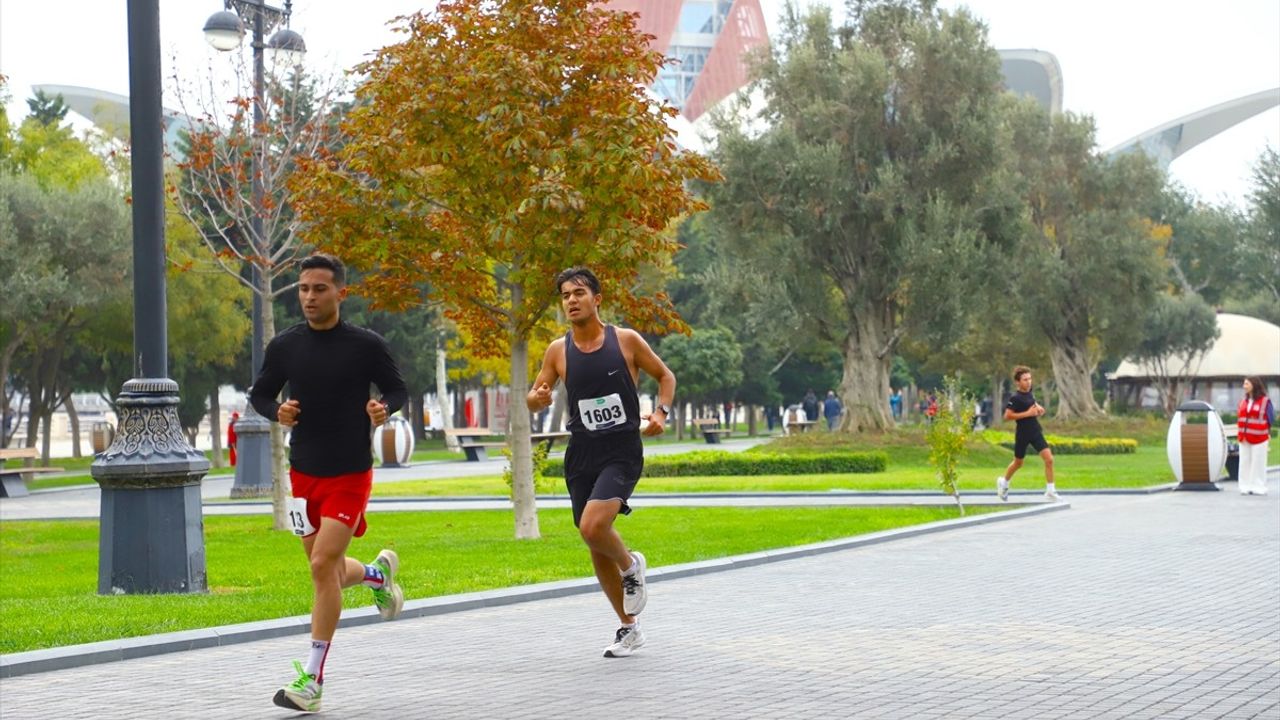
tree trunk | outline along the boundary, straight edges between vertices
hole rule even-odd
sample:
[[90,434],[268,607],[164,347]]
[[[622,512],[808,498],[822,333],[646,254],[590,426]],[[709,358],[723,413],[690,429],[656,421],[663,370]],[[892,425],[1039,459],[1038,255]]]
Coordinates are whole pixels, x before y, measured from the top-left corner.
[[1094,400],[1092,390],[1092,375],[1093,365],[1089,357],[1087,343],[1084,338],[1062,337],[1051,340],[1050,354],[1055,382],[1059,394],[1056,418],[1062,419],[1086,419],[1100,417],[1103,413]]
[[447,382],[447,361],[445,343],[442,335],[437,346],[436,373],[436,393],[439,406],[438,410],[441,420],[442,431],[446,440],[446,447],[456,450],[457,440],[446,431],[454,427],[451,398],[448,391]]
[[[16,390],[10,395],[5,395],[1,400],[4,404],[1,409],[5,411],[0,422],[0,447],[8,448],[13,437],[22,423],[21,407],[27,396]],[[18,399],[16,407],[12,404],[14,397]]]
[[677,403],[675,408],[676,418],[676,440],[679,441],[683,440],[685,426],[687,422],[687,412],[685,403]]
[[[267,419],[271,421],[272,487],[273,529],[283,531],[290,530],[286,513],[286,500],[288,493],[288,486],[286,464],[286,453],[282,426],[272,418]],[[266,271],[259,273],[261,280],[262,303],[263,351],[265,356],[265,345],[275,336],[274,311],[274,303],[269,288],[270,280]]]
[[880,431],[892,428],[893,424],[887,412],[887,404],[884,400],[889,394],[891,354],[886,352],[883,357],[877,357],[877,353],[886,343],[888,334],[879,318],[868,312],[871,317],[855,315],[851,318],[852,326],[844,344],[843,374],[839,392],[843,408],[839,426],[840,430],[846,432]]
[[[508,438],[513,474],[513,497],[516,539],[536,539],[540,537],[534,487],[530,436],[531,426],[525,402],[529,389],[528,368],[528,342],[526,338],[512,337],[512,348],[510,389],[512,405],[509,415],[511,428]],[[519,307],[521,303],[519,287],[513,293],[513,307]],[[518,401],[521,407],[514,407]]]
[[71,395],[68,393],[63,402],[67,410],[72,440],[72,457],[77,458],[82,458],[80,421],[78,415],[77,409]]
[[42,414],[42,421],[41,450],[42,466],[49,466],[51,443],[51,429],[53,410],[49,409]]
[[758,433],[756,406],[748,405],[746,406],[748,431],[748,437],[756,437]]
[[216,384],[210,394],[209,403],[209,416],[211,428],[211,464],[213,468],[224,468],[223,454],[219,389]]

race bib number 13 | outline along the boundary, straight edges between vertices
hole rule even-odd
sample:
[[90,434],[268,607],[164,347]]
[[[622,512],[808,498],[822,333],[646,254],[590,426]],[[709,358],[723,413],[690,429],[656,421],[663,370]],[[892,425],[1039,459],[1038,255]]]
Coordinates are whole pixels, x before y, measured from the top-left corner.
[[623,424],[627,419],[620,395],[617,392],[604,397],[580,400],[578,404],[579,414],[584,426],[590,431],[597,431]]
[[314,533],[315,529],[309,520],[307,512],[307,498],[288,497],[286,501],[287,520],[291,531],[299,537],[304,537]]

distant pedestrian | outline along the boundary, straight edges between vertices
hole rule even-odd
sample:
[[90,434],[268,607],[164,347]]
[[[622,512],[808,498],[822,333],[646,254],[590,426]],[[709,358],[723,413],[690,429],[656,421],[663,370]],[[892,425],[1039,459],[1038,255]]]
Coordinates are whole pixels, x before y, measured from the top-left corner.
[[842,409],[840,402],[836,397],[834,391],[829,391],[823,405],[823,414],[826,419],[828,430],[833,430],[839,419]]
[[1266,393],[1266,388],[1259,376],[1251,376],[1242,381],[1245,394],[1238,407],[1239,469],[1238,490],[1243,495],[1267,495],[1266,476],[1267,456],[1271,429],[1275,424],[1275,408]]
[[237,461],[237,434],[235,428],[236,423],[240,416],[238,412],[232,412],[230,420],[228,424],[226,438],[229,454],[230,465],[235,468]]
[[933,393],[929,393],[924,409],[924,414],[926,418],[926,422],[931,424],[938,413],[938,404],[936,395]]
[[804,411],[806,421],[815,422],[820,415],[820,403],[814,391],[810,388],[806,393],[801,402],[801,406]]
[[901,420],[902,414],[902,404],[903,400],[901,388],[897,388],[891,395],[889,399],[892,417],[896,421]]
[[1024,366],[1016,366],[1012,373],[1016,391],[1010,398],[1004,410],[1004,419],[1016,421],[1014,452],[1015,457],[1002,476],[997,478],[997,494],[1002,501],[1007,500],[1009,486],[1015,472],[1022,466],[1027,447],[1034,447],[1043,461],[1046,481],[1045,499],[1056,502],[1059,498],[1055,488],[1052,451],[1045,439],[1038,418],[1045,414],[1045,408],[1037,402],[1032,393],[1032,377],[1030,369]]

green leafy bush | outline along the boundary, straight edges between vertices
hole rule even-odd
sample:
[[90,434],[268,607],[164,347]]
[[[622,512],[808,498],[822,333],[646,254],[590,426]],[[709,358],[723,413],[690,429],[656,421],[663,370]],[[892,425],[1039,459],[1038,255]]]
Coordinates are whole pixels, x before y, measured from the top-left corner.
[[[787,455],[772,453],[732,453],[724,451],[697,451],[686,453],[646,457],[643,475],[649,477],[786,475],[884,472],[888,462],[887,454],[882,452],[835,452],[799,455]],[[563,477],[564,468],[562,459],[547,460],[544,475]]]
[[939,484],[942,490],[955,499],[961,515],[965,513],[958,490],[957,464],[967,453],[969,436],[973,433],[974,402],[972,397],[961,390],[957,379],[948,377],[946,381],[946,390],[938,395],[938,413],[927,426],[926,437],[930,448],[929,461],[937,472]]
[[[548,474],[547,470],[549,463],[555,463],[560,469],[558,477],[563,477],[563,468],[562,461],[558,460],[553,461],[548,459],[549,449],[547,443],[538,442],[533,444],[532,457],[533,480],[535,493],[551,493],[560,487],[560,483],[556,481],[557,474]],[[504,447],[501,452],[508,462],[503,472],[503,478],[510,496],[514,499],[514,476],[511,451],[509,447]]]
[[[1055,455],[1093,455],[1130,454],[1136,452],[1139,444],[1137,440],[1128,438],[1083,438],[1046,435],[1045,438]],[[1012,433],[993,431],[984,431],[983,436],[988,442],[1010,449],[1014,449],[1015,437]]]

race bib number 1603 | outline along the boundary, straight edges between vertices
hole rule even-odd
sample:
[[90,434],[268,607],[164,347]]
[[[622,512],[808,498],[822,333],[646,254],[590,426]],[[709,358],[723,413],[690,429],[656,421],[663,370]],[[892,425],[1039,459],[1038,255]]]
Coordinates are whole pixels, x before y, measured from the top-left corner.
[[597,431],[623,424],[627,419],[620,395],[616,392],[605,397],[580,400],[578,404],[579,414],[584,426],[590,431]]

